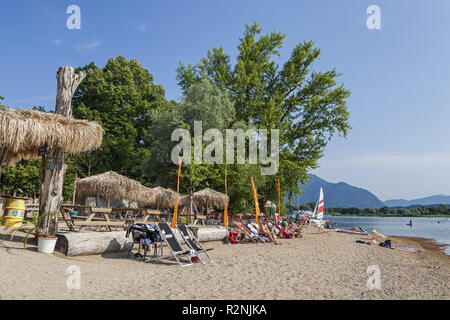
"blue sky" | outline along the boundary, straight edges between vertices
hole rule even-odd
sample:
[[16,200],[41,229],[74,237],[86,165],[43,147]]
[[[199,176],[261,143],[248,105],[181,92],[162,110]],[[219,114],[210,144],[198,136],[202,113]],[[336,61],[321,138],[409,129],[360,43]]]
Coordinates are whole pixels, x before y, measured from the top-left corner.
[[[5,96],[4,104],[13,107],[28,107],[40,105],[53,110],[56,91],[55,73],[61,65],[82,66],[93,61],[101,68],[109,58],[120,54],[129,59],[135,58],[154,75],[155,82],[164,85],[168,99],[178,99],[181,94],[175,78],[175,71],[180,60],[186,63],[197,63],[209,49],[222,45],[227,53],[235,55],[238,41],[244,30],[244,23],[258,22],[266,33],[275,30],[287,34],[279,63],[287,59],[291,50],[298,42],[311,39],[322,51],[321,59],[314,66],[318,71],[334,67],[344,75],[340,79],[352,92],[348,105],[351,115],[350,121],[353,128],[346,139],[336,138],[331,141],[318,168],[314,173],[331,182],[344,181],[370,190],[382,199],[403,198],[410,199],[439,193],[450,194],[450,131],[448,127],[450,92],[450,0],[421,1],[401,0],[284,1],[247,0],[209,1],[98,1],[19,1],[1,2],[0,18],[1,60],[0,95]],[[81,7],[81,30],[66,29],[66,8],[73,3]],[[369,30],[366,26],[367,6],[377,4],[381,10],[381,30]]]

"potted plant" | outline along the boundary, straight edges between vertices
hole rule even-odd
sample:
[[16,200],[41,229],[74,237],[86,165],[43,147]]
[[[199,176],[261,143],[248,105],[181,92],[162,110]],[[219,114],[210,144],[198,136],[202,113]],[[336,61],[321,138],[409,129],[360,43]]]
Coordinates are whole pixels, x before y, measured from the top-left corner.
[[[33,212],[33,215],[31,221],[24,221],[19,227],[11,226],[6,228],[7,233],[1,243],[7,236],[11,236],[11,240],[18,231],[23,231],[26,233],[23,240],[25,248],[29,237],[33,233],[35,234],[35,238],[37,238],[38,252],[48,253],[52,253],[54,249],[56,242],[57,237],[51,236],[50,237],[42,234],[40,227],[45,217],[50,216],[56,216],[59,212],[51,212],[45,213],[39,217],[39,212]],[[43,240],[39,239],[43,238]]]
[[52,236],[44,234],[40,234],[38,237],[38,252],[43,253],[53,253],[56,244],[57,238],[56,236]]

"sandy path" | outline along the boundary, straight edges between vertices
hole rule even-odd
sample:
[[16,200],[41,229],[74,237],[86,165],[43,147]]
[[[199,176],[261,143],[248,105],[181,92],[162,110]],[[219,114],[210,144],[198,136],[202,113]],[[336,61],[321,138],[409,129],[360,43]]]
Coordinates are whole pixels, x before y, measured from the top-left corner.
[[[2,286],[0,299],[450,299],[450,259],[439,252],[436,246],[418,239],[395,238],[394,244],[427,248],[427,253],[409,253],[353,242],[364,237],[332,232],[325,234],[316,234],[314,228],[309,228],[302,239],[281,240],[282,245],[258,244],[225,245],[219,242],[205,243],[205,247],[215,247],[210,253],[215,262],[204,265],[198,264],[181,269],[173,260],[165,260],[160,263],[143,263],[132,258],[126,260],[124,253],[68,258],[57,255],[38,254],[35,247],[31,246],[24,250],[21,242],[6,241],[0,248],[0,282]],[[78,265],[81,271],[81,289],[69,290],[66,286],[67,277],[66,270],[71,265]],[[369,276],[366,271],[370,265],[378,265],[381,273],[381,289],[368,289],[366,283]]]

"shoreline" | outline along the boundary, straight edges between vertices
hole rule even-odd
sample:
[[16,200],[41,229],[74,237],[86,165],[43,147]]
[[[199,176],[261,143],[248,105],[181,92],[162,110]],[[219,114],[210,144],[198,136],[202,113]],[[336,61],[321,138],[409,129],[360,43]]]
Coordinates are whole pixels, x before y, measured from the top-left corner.
[[391,217],[410,218],[450,218],[449,215],[436,215],[418,216],[414,216],[394,215],[366,215],[364,214],[356,215],[336,214],[327,214],[323,216],[340,217],[372,217],[376,218]]
[[421,237],[403,236],[389,236],[391,235],[385,237],[387,237],[398,241],[398,244],[403,246],[424,249],[426,252],[435,256],[450,260],[450,255],[447,255],[443,250],[450,245],[439,243],[433,239]]

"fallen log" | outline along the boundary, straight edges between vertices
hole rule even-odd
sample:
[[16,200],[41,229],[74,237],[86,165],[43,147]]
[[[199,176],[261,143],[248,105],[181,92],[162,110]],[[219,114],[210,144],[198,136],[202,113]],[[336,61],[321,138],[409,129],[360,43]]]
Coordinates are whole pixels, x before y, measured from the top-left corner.
[[91,255],[112,252],[116,252],[124,250],[129,250],[132,245],[132,239],[125,237],[125,231],[117,231],[115,232],[98,232],[76,233],[71,233],[57,234],[58,239],[55,248],[55,250],[62,253],[67,256]]
[[[97,232],[75,233],[63,233],[57,234],[58,238],[55,248],[55,250],[67,256],[91,255],[123,251],[129,250],[132,245],[132,241],[131,234],[129,238],[125,238],[126,232],[124,231],[115,231],[113,232]],[[220,241],[228,238],[228,231],[224,228],[199,228],[193,232],[200,242],[215,241]],[[180,234],[176,229],[172,229],[176,237],[181,244],[184,244]]]

